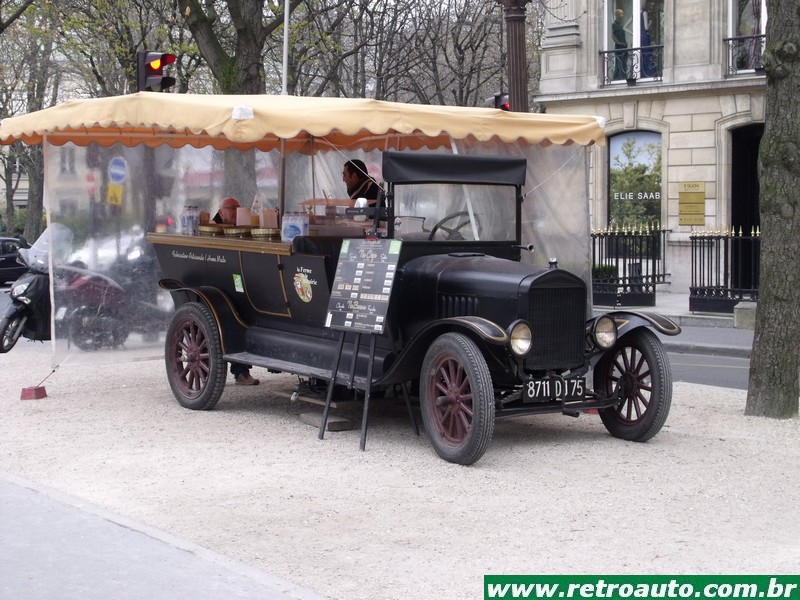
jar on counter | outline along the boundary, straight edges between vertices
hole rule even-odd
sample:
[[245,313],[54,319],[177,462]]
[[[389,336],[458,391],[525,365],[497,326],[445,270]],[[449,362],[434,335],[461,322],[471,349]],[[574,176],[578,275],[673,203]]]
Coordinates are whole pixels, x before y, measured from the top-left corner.
[[281,241],[285,243],[290,243],[296,237],[300,235],[309,235],[309,222],[308,215],[303,212],[288,212],[283,215],[281,230]]

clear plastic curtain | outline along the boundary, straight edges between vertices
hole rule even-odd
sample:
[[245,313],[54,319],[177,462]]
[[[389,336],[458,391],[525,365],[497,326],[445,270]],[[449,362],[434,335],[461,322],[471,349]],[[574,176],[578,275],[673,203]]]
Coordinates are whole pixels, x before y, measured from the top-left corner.
[[[59,147],[45,142],[45,206],[49,222],[63,224],[73,231],[73,246],[63,264],[54,266],[53,288],[55,361],[107,362],[162,357],[164,337],[172,309],[171,297],[158,287],[159,268],[145,235],[149,232],[179,233],[179,216],[186,205],[214,215],[222,199],[236,192],[225,178],[223,154],[211,148],[132,147],[65,144]],[[587,187],[588,148],[579,146],[541,146],[455,143],[454,148],[439,148],[436,152],[522,156],[529,159],[522,224],[522,243],[534,245],[533,253],[523,251],[523,261],[545,266],[555,257],[560,265],[590,282],[590,250]],[[285,211],[302,210],[303,202],[320,195],[335,198],[347,198],[341,175],[343,163],[355,157],[364,161],[371,175],[382,185],[381,152],[343,152],[332,148],[312,155],[295,153],[286,156],[285,180],[281,186],[281,152],[255,152],[255,183],[264,207],[280,207],[280,188],[285,189]],[[503,202],[504,209],[483,216],[494,232],[513,231],[513,202]],[[438,198],[431,205],[427,228],[436,217],[454,210],[466,210],[466,199],[454,191],[449,200]],[[246,207],[253,198],[239,198]]]

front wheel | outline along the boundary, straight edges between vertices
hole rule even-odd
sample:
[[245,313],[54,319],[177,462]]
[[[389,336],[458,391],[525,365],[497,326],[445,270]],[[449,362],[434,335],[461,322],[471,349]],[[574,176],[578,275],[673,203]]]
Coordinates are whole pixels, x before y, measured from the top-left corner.
[[195,410],[210,410],[216,405],[224,389],[226,376],[226,364],[223,360],[220,336],[216,322],[207,306],[199,303],[187,303],[180,307],[173,316],[167,331],[165,346],[165,359],[168,381],[175,397],[182,406]]
[[614,347],[601,358],[594,370],[594,388],[606,396],[618,394],[619,400],[616,405],[600,410],[602,422],[611,435],[625,440],[643,442],[648,440],[657,434],[665,422],[670,409],[672,393],[672,380],[671,369],[666,352],[657,336],[647,329],[639,328],[623,336]]
[[450,462],[466,465],[474,464],[485,452],[493,434],[495,410],[493,386],[490,372],[483,356],[473,341],[462,334],[448,333],[437,338],[427,351],[422,368],[420,380],[420,399],[423,422],[436,452],[442,458]]
[[0,353],[7,353],[14,347],[21,335],[26,317],[19,313],[11,317],[3,317],[0,321]]

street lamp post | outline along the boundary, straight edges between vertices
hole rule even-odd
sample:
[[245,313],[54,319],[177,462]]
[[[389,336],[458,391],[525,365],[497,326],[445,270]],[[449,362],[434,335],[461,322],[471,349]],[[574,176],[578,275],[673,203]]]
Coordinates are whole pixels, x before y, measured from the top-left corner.
[[510,110],[518,112],[529,112],[528,97],[528,80],[525,35],[526,5],[533,0],[496,0],[499,4],[503,6],[507,32],[508,77],[509,83]]

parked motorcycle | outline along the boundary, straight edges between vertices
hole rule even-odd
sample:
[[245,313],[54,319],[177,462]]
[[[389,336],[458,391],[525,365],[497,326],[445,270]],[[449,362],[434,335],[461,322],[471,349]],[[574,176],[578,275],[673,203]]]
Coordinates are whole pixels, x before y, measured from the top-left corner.
[[10,287],[10,301],[0,321],[0,353],[6,353],[14,347],[20,337],[42,341],[51,339],[50,320],[51,311],[49,258],[52,252],[54,257],[63,257],[71,247],[73,235],[68,227],[58,224],[52,224],[40,236],[30,248],[20,248],[18,260],[29,269]]
[[157,302],[157,282],[151,284],[150,279],[157,277],[158,271],[153,258],[148,257],[138,245],[116,260],[106,273],[86,269],[79,265],[68,265],[61,269],[65,285],[56,291],[58,307],[55,316],[56,330],[83,351],[95,351],[105,347],[114,348],[121,346],[132,332],[142,334],[147,339],[157,339],[158,334],[166,330],[171,311],[163,308]]
[[159,270],[154,257],[142,243],[134,243],[127,252],[121,253],[104,272],[86,269],[82,263],[73,263],[62,268],[62,274],[65,284],[56,290],[57,306],[55,317],[56,330],[83,351],[91,351],[122,346],[132,333],[142,334],[145,340],[154,340],[165,330],[173,312],[158,305],[158,277]]

